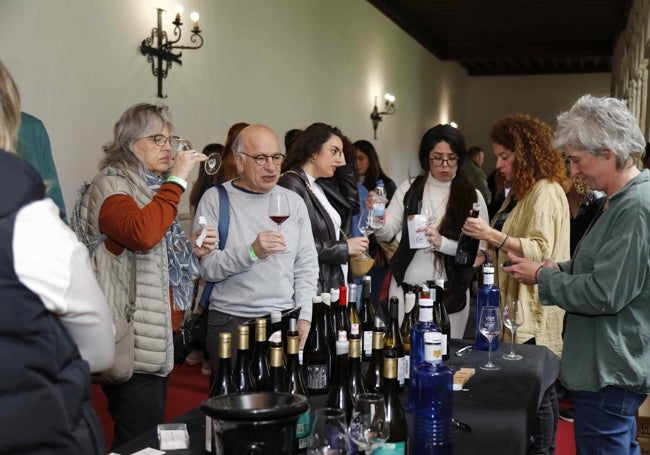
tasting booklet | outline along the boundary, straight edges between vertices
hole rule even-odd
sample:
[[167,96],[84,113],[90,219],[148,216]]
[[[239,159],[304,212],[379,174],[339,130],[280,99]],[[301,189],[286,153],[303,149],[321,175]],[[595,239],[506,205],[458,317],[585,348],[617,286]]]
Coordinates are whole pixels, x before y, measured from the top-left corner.
[[431,246],[428,240],[424,231],[420,232],[416,232],[418,228],[426,227],[427,220],[425,215],[419,214],[416,214],[407,216],[407,223],[409,239],[409,242],[411,249],[418,249],[427,248]]

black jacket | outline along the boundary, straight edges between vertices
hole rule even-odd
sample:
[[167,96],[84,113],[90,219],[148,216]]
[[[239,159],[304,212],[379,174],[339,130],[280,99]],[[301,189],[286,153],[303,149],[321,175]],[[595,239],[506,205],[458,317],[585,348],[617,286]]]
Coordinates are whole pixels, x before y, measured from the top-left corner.
[[329,292],[329,290],[346,284],[348,278],[343,276],[341,265],[348,262],[349,257],[346,237],[350,237],[352,216],[359,212],[359,199],[352,164],[347,164],[338,168],[334,177],[330,179],[322,179],[318,181],[330,203],[341,216],[342,223],[341,228],[345,235],[340,235],[337,241],[334,226],[328,213],[309,188],[308,179],[304,171],[300,168],[285,172],[280,178],[278,184],[297,193],[305,202],[309,215],[319,262],[319,275],[318,292]]
[[3,197],[0,201],[0,254],[0,335],[2,342],[0,355],[0,454],[105,454],[106,450],[101,425],[92,407],[89,365],[80,357],[77,346],[57,316],[46,309],[40,298],[20,282],[15,272],[12,244],[16,214],[20,208],[45,196],[45,189],[40,175],[18,156],[0,150],[0,187]]

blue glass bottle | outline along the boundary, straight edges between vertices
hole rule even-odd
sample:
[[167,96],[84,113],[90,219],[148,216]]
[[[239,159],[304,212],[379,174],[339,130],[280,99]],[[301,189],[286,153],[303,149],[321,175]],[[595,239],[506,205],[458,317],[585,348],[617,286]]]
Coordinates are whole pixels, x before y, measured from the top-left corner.
[[[433,300],[429,298],[421,298],[419,302],[419,313],[418,320],[411,329],[410,340],[410,363],[409,367],[410,371],[414,371],[415,367],[423,363],[425,359],[424,356],[424,334],[427,332],[440,332],[440,330],[433,321]],[[414,384],[409,382],[408,409],[412,410],[414,406],[415,394]]]
[[[483,267],[483,285],[477,290],[476,305],[476,318],[475,341],[473,348],[479,350],[488,351],[488,340],[479,332],[479,321],[482,308],[486,306],[491,306],[500,307],[500,291],[498,287],[494,285],[494,268],[492,264],[486,263]],[[498,337],[493,337],[491,351],[497,351],[499,343]]]
[[453,455],[452,434],[453,398],[453,374],[449,368],[442,363],[441,345],[442,334],[438,332],[428,332],[424,334],[425,350],[425,362],[416,367],[412,378],[415,385],[416,398],[415,403],[415,440],[413,446],[413,455]]

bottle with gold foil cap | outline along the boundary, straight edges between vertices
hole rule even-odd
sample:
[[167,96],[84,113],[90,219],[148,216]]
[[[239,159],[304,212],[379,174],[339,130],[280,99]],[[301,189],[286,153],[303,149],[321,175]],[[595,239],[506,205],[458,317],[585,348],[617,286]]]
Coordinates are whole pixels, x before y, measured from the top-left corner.
[[269,376],[269,367],[267,354],[268,350],[267,329],[266,331],[267,320],[264,318],[259,318],[255,320],[255,339],[251,362],[251,373],[253,380],[255,390],[260,391],[266,390]]
[[250,336],[250,328],[246,325],[239,325],[237,328],[237,335],[238,341],[236,357],[233,373],[233,383],[234,387],[237,392],[249,392],[254,390],[254,386],[250,370],[251,358],[251,353],[249,348]]

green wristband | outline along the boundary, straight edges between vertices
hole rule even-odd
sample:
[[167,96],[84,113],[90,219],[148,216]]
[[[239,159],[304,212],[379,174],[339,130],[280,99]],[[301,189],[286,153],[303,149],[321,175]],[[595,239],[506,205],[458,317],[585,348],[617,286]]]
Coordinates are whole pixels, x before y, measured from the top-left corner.
[[253,245],[252,243],[249,247],[249,255],[252,260],[256,260],[258,259],[253,247]]
[[180,186],[185,190],[186,190],[187,186],[187,182],[183,179],[179,177],[171,175],[167,177],[166,181],[172,183],[174,183]]

